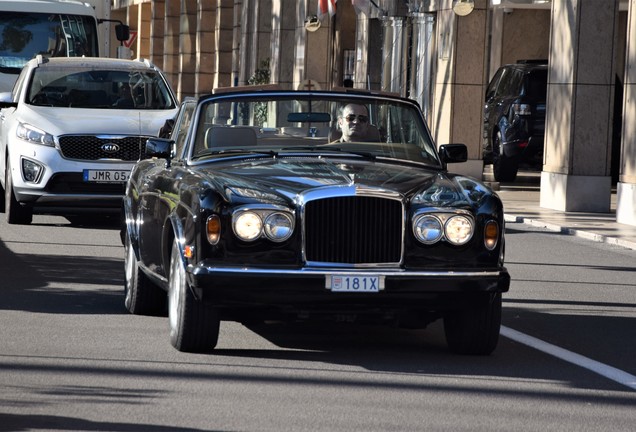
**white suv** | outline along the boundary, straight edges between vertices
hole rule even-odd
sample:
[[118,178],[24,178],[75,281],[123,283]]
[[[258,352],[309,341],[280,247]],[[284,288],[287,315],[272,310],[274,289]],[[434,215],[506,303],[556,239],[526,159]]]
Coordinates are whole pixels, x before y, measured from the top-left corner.
[[167,120],[176,116],[177,102],[173,91],[160,70],[148,61],[94,58],[47,58],[38,56],[25,65],[11,93],[0,93],[0,182],[5,192],[0,199],[0,209],[4,207],[8,224],[31,224],[33,211],[71,215],[87,212],[119,212],[130,169],[142,154],[146,139],[156,135]]

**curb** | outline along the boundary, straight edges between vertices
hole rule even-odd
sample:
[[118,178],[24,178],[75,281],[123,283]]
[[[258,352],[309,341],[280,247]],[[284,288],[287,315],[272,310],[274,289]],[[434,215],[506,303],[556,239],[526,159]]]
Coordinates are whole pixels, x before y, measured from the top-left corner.
[[543,220],[505,213],[504,218],[506,222],[515,223],[521,223],[558,232],[565,235],[569,235],[592,241],[618,246],[629,249],[636,250],[636,242],[619,238],[577,229],[565,227],[561,225],[548,222]]

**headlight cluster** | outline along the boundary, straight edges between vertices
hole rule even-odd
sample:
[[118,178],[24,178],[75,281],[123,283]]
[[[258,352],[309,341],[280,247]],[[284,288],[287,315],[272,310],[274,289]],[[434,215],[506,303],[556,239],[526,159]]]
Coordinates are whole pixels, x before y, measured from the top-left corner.
[[33,143],[47,146],[54,147],[55,145],[54,137],[50,134],[42,130],[28,124],[24,123],[20,123],[17,127],[16,132],[17,137],[26,141]]
[[474,224],[473,219],[465,215],[455,214],[419,214],[414,217],[413,222],[413,232],[416,238],[421,242],[425,244],[432,244],[444,239],[454,245],[461,245],[465,244],[472,238],[474,231]]
[[249,210],[240,210],[233,214],[232,221],[232,225],[235,235],[243,241],[253,241],[264,236],[268,239],[275,242],[281,242],[286,240],[292,235],[294,228],[294,219],[291,213],[277,210]]

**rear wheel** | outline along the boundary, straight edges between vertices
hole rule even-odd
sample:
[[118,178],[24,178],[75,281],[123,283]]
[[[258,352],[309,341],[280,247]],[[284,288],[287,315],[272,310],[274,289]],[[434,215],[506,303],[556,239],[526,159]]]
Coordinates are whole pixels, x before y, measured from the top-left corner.
[[187,281],[185,269],[176,240],[173,244],[170,262],[169,289],[169,323],[171,344],[180,351],[189,352],[202,352],[211,350],[217,345],[220,323],[218,310],[206,304],[200,299],[196,299]]
[[130,239],[126,234],[125,243],[125,307],[131,314],[159,316],[157,315],[165,315],[167,301],[167,296],[166,292],[154,284],[139,267],[138,261]]
[[485,294],[483,300],[472,309],[449,312],[444,317],[444,328],[448,346],[451,351],[458,354],[481,355],[490,355],[497,346],[500,330],[502,301],[500,292],[495,294]]
[[4,206],[6,215],[6,219],[9,224],[29,225],[32,221],[33,211],[31,207],[26,205],[21,205],[17,200],[13,190],[11,168],[8,160],[5,172],[5,183]]
[[515,180],[518,170],[518,162],[517,158],[505,156],[501,148],[502,136],[500,131],[497,131],[493,139],[493,146],[492,144],[493,173],[496,181],[503,182],[511,182]]

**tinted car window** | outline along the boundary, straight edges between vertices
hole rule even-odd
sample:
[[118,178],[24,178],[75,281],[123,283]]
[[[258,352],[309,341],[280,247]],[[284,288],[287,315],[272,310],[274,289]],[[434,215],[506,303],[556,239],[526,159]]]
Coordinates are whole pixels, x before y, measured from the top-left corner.
[[[65,67],[47,66],[35,68],[26,99],[27,104],[42,106],[92,108],[106,108],[110,107],[122,109],[174,109],[174,103],[167,85],[157,72],[148,70],[96,70],[90,67],[84,70]],[[128,104],[120,104],[121,100],[124,95],[129,99]]]
[[546,98],[547,90],[547,70],[535,70],[528,73],[526,82],[525,95],[529,97],[538,101],[545,102]]

